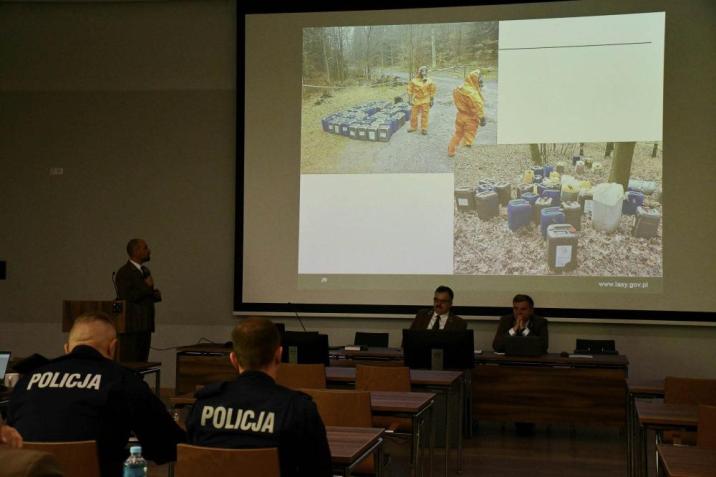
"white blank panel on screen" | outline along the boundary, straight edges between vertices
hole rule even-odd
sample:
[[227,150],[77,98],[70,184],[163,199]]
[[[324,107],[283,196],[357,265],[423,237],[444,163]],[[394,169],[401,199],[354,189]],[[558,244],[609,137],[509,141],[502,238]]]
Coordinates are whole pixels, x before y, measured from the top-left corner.
[[323,175],[301,175],[299,262],[298,272],[304,274],[452,274],[453,215],[444,211],[452,209],[453,195],[453,174],[321,174]]
[[498,143],[507,144],[662,140],[664,27],[665,14],[661,13],[513,21],[499,22],[499,57]]

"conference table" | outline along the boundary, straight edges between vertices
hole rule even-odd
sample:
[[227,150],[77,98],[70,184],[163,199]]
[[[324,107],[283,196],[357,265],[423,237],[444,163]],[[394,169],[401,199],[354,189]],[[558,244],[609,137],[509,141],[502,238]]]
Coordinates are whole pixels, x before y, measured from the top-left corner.
[[[423,392],[401,392],[371,391],[371,409],[374,414],[407,417],[411,419],[414,434],[411,454],[412,458],[411,464],[415,470],[416,477],[423,475],[420,463],[422,455],[421,449],[423,429],[429,438],[429,468],[432,469],[434,442],[434,435],[432,431],[432,416],[435,394]],[[170,398],[170,402],[175,408],[193,405],[196,400],[193,393],[188,393]]]
[[383,445],[384,441],[382,437],[384,429],[380,428],[369,428],[326,426],[327,439],[330,448],[333,472],[347,477],[351,475],[353,469],[370,455],[374,455],[376,477],[381,477],[383,473]]
[[663,473],[668,477],[714,477],[716,474],[716,450],[685,446],[677,446],[658,444],[657,451]]
[[[561,356],[555,353],[534,357],[518,357],[487,352],[475,355],[475,368],[466,374],[463,393],[466,402],[471,403],[464,415],[469,418],[464,431],[469,431],[472,419],[552,423],[580,423],[621,427],[625,426],[627,411],[626,380],[628,376],[628,358],[622,355]],[[218,344],[205,344],[177,348],[176,393],[180,394],[192,391],[196,385],[234,379],[236,374],[228,359],[230,349]],[[358,364],[403,365],[402,350],[395,348],[373,348],[351,351],[342,348],[329,351],[331,367],[352,367]]]
[[[460,371],[434,370],[410,370],[410,377],[411,385],[415,388],[422,388],[441,393],[446,396],[445,428],[445,441],[444,474],[448,475],[448,470],[450,447],[450,422],[455,422],[457,426],[457,473],[462,472],[463,454],[463,433],[462,404],[464,397],[464,373]],[[326,380],[329,385],[351,385],[355,383],[356,373],[356,367],[340,366],[326,367]],[[458,399],[454,406],[449,405],[451,398]]]
[[[453,371],[411,370],[411,384],[415,390],[426,390],[444,395],[446,404],[445,421],[445,471],[446,475],[449,461],[450,445],[450,421],[456,422],[456,449],[457,471],[461,473],[463,462],[463,438],[465,430],[471,430],[470,419],[465,427],[464,411],[470,409],[469,402],[471,391],[469,384],[470,372]],[[221,344],[208,343],[177,348],[176,363],[176,394],[180,395],[193,391],[198,385],[235,379],[236,371],[231,365],[228,358],[231,349]],[[330,366],[326,368],[327,383],[331,387],[340,387],[349,385],[355,381],[355,366],[360,364],[394,366],[403,366],[403,354],[401,348],[389,348],[371,347],[359,350],[353,350],[338,347],[329,350]],[[468,402],[466,406],[459,404],[464,401]],[[451,401],[458,400],[450,406]]]
[[570,355],[565,357],[555,353],[532,357],[507,356],[491,352],[476,355],[476,365],[472,372],[472,414],[474,419],[543,423],[579,423],[602,426],[624,427],[626,415],[626,380],[628,376],[628,359],[622,355]]
[[639,425],[635,403],[637,399],[663,399],[664,395],[664,379],[640,380],[635,380],[631,378],[627,380],[627,414],[626,418],[627,428],[627,444],[626,448],[627,468],[627,476],[633,476],[637,465],[636,460],[642,457],[634,449],[634,440],[628,437],[635,435]]
[[666,430],[677,430],[681,429],[692,431],[696,430],[698,425],[698,405],[672,404],[665,403],[661,400],[651,399],[635,399],[636,420],[632,432],[626,437],[631,441],[628,445],[634,454],[634,466],[632,470],[632,475],[638,477],[646,476],[648,468],[648,431],[660,432]]

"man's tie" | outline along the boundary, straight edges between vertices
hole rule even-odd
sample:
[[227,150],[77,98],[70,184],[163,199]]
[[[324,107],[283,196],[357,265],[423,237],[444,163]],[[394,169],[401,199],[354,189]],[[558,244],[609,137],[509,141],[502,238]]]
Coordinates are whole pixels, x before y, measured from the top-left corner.
[[440,315],[436,315],[436,318],[431,330],[439,330],[440,328]]
[[141,266],[142,278],[146,278],[150,276],[151,274],[150,270],[147,268],[149,267]]

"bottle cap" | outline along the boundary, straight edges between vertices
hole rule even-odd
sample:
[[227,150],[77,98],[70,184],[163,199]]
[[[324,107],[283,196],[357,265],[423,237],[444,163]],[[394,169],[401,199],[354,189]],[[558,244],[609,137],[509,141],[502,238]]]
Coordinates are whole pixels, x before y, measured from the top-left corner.
[[134,455],[138,455],[141,454],[142,449],[141,446],[131,446],[130,449],[130,454]]

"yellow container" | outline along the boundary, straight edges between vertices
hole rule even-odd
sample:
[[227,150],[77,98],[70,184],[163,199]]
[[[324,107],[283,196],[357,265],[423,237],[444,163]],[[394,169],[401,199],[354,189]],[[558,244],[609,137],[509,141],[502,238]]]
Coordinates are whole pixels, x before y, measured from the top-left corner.
[[525,170],[523,177],[523,183],[533,183],[534,181],[534,172],[531,170]]

